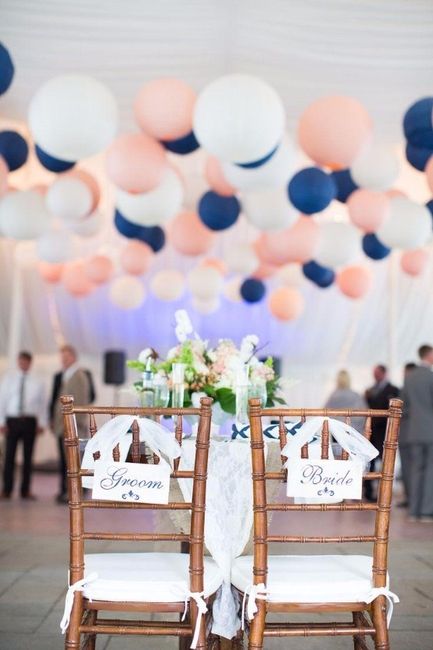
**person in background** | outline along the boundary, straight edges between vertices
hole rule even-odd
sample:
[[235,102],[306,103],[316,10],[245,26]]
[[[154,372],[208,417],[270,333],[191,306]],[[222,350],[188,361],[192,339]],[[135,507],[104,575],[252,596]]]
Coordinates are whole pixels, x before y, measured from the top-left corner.
[[419,349],[420,364],[406,375],[402,395],[403,402],[404,434],[409,450],[409,514],[411,518],[424,522],[433,522],[433,375],[432,371],[433,359],[433,347],[429,345],[422,345]]
[[[62,371],[54,376],[52,395],[50,405],[50,415],[51,427],[58,440],[60,484],[60,489],[56,499],[58,503],[67,503],[66,463],[63,436],[64,429],[63,418],[59,396],[64,395],[73,395],[76,405],[87,405],[91,400],[91,386],[87,372],[79,366],[76,350],[71,345],[64,345],[60,350]],[[77,415],[76,419],[79,438],[88,437],[86,416]]]
[[[373,386],[366,390],[365,397],[369,408],[376,409],[385,410],[389,408],[389,400],[399,395],[399,389],[389,382],[387,367],[383,365],[376,365],[373,370],[373,375],[375,382]],[[370,441],[379,452],[378,458],[382,459],[383,446],[385,438],[387,421],[386,418],[372,418],[371,429],[372,427],[372,433]],[[373,481],[365,481],[364,488],[364,495],[367,501],[375,501],[373,490]],[[371,472],[375,471],[376,458],[371,461],[370,470]]]
[[[351,381],[349,373],[345,370],[340,370],[337,375],[336,382],[336,387],[329,397],[325,405],[325,408],[334,409],[350,409],[361,410],[367,408],[364,398],[358,393],[351,389]],[[352,419],[352,426],[359,431],[363,431],[365,418],[356,417]]]
[[[404,412],[401,423],[399,437],[399,449],[401,465],[401,477],[404,493],[403,501],[397,504],[397,507],[404,508],[408,507],[409,503],[409,491],[410,469],[410,447],[407,438],[407,426],[408,422]],[[409,374],[409,373],[417,367],[416,363],[410,362],[405,364],[404,371],[404,381]]]
[[23,449],[23,463],[21,481],[21,498],[32,500],[36,498],[31,492],[32,464],[33,451],[36,435],[42,432],[46,424],[46,403],[43,382],[30,371],[32,363],[32,355],[26,351],[21,351],[17,359],[18,371],[8,374],[4,377],[0,387],[0,431],[6,435],[5,458],[3,472],[3,490],[1,495],[3,499],[10,499],[14,488],[15,460],[18,445],[22,441]]

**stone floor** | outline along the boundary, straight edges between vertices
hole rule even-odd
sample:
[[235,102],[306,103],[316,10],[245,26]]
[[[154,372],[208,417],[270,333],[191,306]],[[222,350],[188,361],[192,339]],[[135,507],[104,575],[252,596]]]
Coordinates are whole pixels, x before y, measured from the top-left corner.
[[[38,497],[38,502],[22,502],[18,498],[0,504],[0,649],[5,650],[61,650],[64,641],[59,630],[59,622],[62,614],[67,576],[68,548],[68,507],[55,504],[53,498],[57,486],[55,476],[38,474],[35,478],[33,488]],[[391,627],[392,650],[433,650],[433,524],[409,523],[405,510],[394,508],[391,527],[390,565],[391,587],[400,597],[401,603],[396,605]],[[97,644],[98,650],[176,649],[177,640],[159,638],[99,637]],[[279,648],[335,650],[354,647],[350,638],[270,640],[265,648]],[[363,532],[367,522],[359,519],[359,513],[346,513],[344,524],[339,524],[339,535],[354,531],[354,525]],[[309,527],[305,526],[304,513],[294,513],[301,518],[304,532],[317,531],[318,524],[323,535],[329,532],[323,522],[319,522],[320,513],[314,515]],[[282,527],[283,515],[275,516],[272,525],[275,531]],[[348,552],[344,548],[327,546],[326,553]],[[292,515],[293,531],[301,521]],[[353,552],[365,552],[365,548],[352,545]]]

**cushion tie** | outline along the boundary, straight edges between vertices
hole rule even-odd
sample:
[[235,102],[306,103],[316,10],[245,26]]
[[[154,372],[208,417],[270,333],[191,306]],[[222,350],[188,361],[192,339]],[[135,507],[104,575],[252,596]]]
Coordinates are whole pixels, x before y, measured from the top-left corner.
[[202,616],[207,612],[207,607],[206,603],[203,598],[205,592],[186,592],[184,598],[185,606],[182,618],[181,620],[184,621],[186,617],[187,613],[188,605],[188,601],[191,597],[196,603],[198,608],[198,615],[196,621],[193,638],[190,648],[193,650],[196,648],[198,640],[199,635]]
[[70,617],[74,601],[74,596],[75,592],[79,591],[83,591],[85,586],[98,578],[98,573],[92,573],[88,576],[87,576],[71,585],[69,587],[66,594],[64,611],[62,619],[60,623],[60,627],[63,635],[69,627]]
[[378,597],[382,595],[385,596],[389,604],[387,615],[387,628],[389,628],[391,621],[394,607],[394,603],[399,603],[400,601],[399,597],[394,593],[390,591],[387,587],[381,587],[379,588],[372,588],[365,601],[368,605],[370,603]]
[[242,618],[241,622],[242,626],[242,630],[244,630],[245,624],[245,611],[246,599],[248,595],[248,603],[246,607],[247,617],[250,622],[253,618],[258,610],[256,600],[265,600],[268,593],[268,591],[263,583],[261,583],[257,585],[252,585],[245,590],[243,598],[242,607]]

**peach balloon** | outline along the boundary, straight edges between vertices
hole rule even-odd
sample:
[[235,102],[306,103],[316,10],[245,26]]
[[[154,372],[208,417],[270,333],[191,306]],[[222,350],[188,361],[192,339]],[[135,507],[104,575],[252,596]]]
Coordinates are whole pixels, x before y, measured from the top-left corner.
[[82,297],[87,295],[94,289],[94,285],[87,277],[85,270],[85,264],[81,261],[76,261],[65,264],[62,273],[61,279],[66,291],[76,297]]
[[212,267],[219,271],[223,277],[224,276],[227,275],[228,270],[226,264],[221,259],[212,257],[210,257],[202,260],[200,264],[203,266],[208,267]]
[[353,192],[349,197],[347,201],[349,216],[353,224],[366,233],[373,233],[380,227],[387,217],[390,210],[389,196],[384,193],[365,189],[360,189]]
[[43,280],[49,283],[56,283],[60,281],[62,275],[64,264],[53,264],[41,261],[38,264],[38,270]]
[[107,151],[106,164],[107,173],[111,181],[122,190],[132,193],[143,193],[152,190],[161,182],[168,165],[164,148],[156,140],[145,134],[140,133],[136,134],[124,134],[115,139]]
[[0,196],[3,196],[8,190],[8,177],[9,169],[6,163],[2,157],[0,155]]
[[101,197],[101,193],[99,185],[95,178],[88,172],[82,169],[75,169],[75,168],[70,171],[68,175],[75,177],[82,181],[86,184],[89,189],[91,193],[93,198],[92,207],[90,213],[94,212],[98,205]]
[[113,273],[114,269],[114,265],[110,258],[104,255],[95,255],[85,262],[84,270],[86,277],[92,282],[96,284],[102,284],[108,281]]
[[220,162],[215,156],[208,156],[206,160],[204,174],[207,181],[212,190],[222,196],[231,196],[236,194],[236,189],[228,183],[224,176]]
[[336,95],[323,97],[315,101],[305,110],[300,119],[298,127],[298,138],[300,146],[309,157],[318,164],[328,166],[333,169],[350,167],[352,163],[370,142],[372,138],[372,120],[363,105],[354,98]]
[[131,275],[140,275],[146,272],[149,268],[154,254],[150,246],[143,242],[137,241],[130,241],[123,249],[120,254],[120,264],[125,272]]
[[351,298],[362,298],[368,291],[372,284],[372,274],[368,268],[354,265],[343,269],[337,275],[336,281],[337,285],[343,294]]
[[309,217],[300,216],[297,222],[291,227],[281,231],[275,232],[266,232],[261,234],[254,244],[255,251],[262,262],[273,265],[280,265],[292,262],[304,263],[314,258],[314,253],[318,242],[319,232],[317,224]]
[[279,267],[275,265],[267,264],[262,262],[258,267],[250,276],[257,279],[266,279],[273,276],[277,271]]
[[400,262],[402,270],[409,275],[413,276],[417,276],[423,273],[426,267],[429,260],[429,254],[426,250],[422,249],[416,250],[410,250],[405,252],[401,255]]
[[300,316],[304,309],[305,303],[303,296],[297,289],[285,286],[281,286],[271,292],[268,302],[269,309],[272,315],[279,320],[286,321],[294,320]]
[[159,140],[169,141],[178,139],[189,134],[192,130],[193,111],[196,100],[196,94],[190,86],[181,80],[173,78],[163,78],[148,82],[139,91],[134,103],[134,113],[138,124],[144,132]]
[[429,160],[426,166],[425,170],[427,182],[430,190],[433,192],[433,155],[432,155]]
[[388,190],[384,193],[389,197],[387,198],[404,197],[408,196],[406,194],[406,193],[398,189],[393,188]]
[[169,238],[174,248],[179,252],[185,255],[194,256],[207,253],[213,245],[216,238],[216,234],[206,227],[195,212],[191,211],[183,211],[177,215],[171,224],[169,234]]
[[44,184],[38,184],[34,186],[31,189],[36,192],[42,196],[45,196],[48,190],[48,186]]

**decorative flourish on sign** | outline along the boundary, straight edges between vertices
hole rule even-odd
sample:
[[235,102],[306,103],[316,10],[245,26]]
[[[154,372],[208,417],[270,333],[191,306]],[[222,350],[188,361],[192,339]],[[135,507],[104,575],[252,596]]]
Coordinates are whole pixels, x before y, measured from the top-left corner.
[[329,489],[326,487],[325,487],[321,490],[320,490],[317,492],[318,496],[323,496],[325,495],[330,496],[334,496],[335,492],[333,490]]
[[128,496],[130,500],[133,500],[138,501],[140,496],[131,490],[127,493],[122,494],[122,499],[128,500]]

